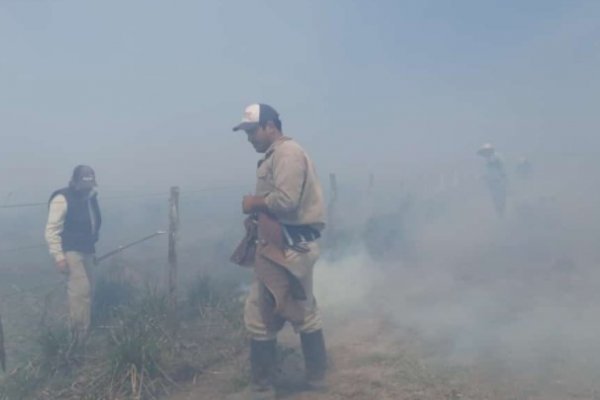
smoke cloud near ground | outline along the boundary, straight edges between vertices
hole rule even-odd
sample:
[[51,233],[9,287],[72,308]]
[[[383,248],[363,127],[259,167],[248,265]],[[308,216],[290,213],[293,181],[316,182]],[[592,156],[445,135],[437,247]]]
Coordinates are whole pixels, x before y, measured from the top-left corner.
[[[350,228],[356,233],[349,243],[338,243],[344,250],[317,265],[317,292],[326,315],[333,316],[343,313],[357,319],[379,315],[397,327],[399,336],[410,334],[418,338],[428,359],[436,366],[475,368],[480,376],[491,376],[497,385],[505,379],[516,386],[536,383],[547,388],[561,387],[565,390],[579,390],[589,394],[596,389],[600,359],[600,323],[597,318],[600,306],[597,238],[600,232],[599,215],[596,204],[598,189],[590,184],[590,175],[581,175],[580,171],[591,171],[586,163],[549,160],[536,166],[535,175],[524,182],[511,174],[507,216],[501,219],[495,215],[490,197],[484,184],[475,174],[429,191],[411,191],[410,184],[404,187],[405,193],[394,193],[394,188],[386,187],[366,196],[367,200],[339,206],[336,212],[342,215],[361,215]],[[397,198],[395,206],[385,205],[380,199]],[[432,181],[439,182],[452,171],[443,171]],[[369,235],[377,237],[380,241],[374,244]],[[408,203],[400,208],[404,198]]]
[[[145,0],[91,2],[38,0],[0,2],[0,207],[32,203],[40,206],[0,209],[0,296],[14,296],[0,304],[9,343],[39,320],[37,307],[28,320],[15,304],[33,309],[45,301],[38,298],[32,307],[13,293],[59,280],[42,238],[49,194],[67,183],[73,167],[83,162],[96,168],[104,222],[98,249],[100,254],[168,226],[168,190],[173,184],[181,186],[181,226],[178,251],[181,287],[202,273],[239,281],[242,288],[252,278],[227,260],[242,233],[241,197],[253,190],[257,157],[243,136],[230,132],[247,104],[266,101],[281,113],[285,134],[297,139],[314,160],[325,187],[328,172],[338,173],[339,199],[332,209],[314,282],[325,319],[335,325],[339,318],[381,317],[397,330],[399,337],[415,335],[433,365],[471,367],[490,374],[594,390],[600,363],[600,302],[599,148],[600,2],[581,0],[477,2],[346,2],[301,1],[205,2],[182,0],[176,6]],[[166,246],[165,235],[110,259],[110,263],[127,270],[136,282],[165,282]],[[507,215],[498,219],[482,178],[483,164],[473,152],[488,140],[504,153],[509,180]],[[532,178],[523,181],[515,175],[516,161],[526,154],[534,166]],[[374,185],[369,189],[368,172],[374,172]]]

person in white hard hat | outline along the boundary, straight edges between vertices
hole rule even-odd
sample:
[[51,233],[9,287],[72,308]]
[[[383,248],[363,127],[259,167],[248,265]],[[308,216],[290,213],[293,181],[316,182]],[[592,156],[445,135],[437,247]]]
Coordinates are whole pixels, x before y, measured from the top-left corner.
[[505,171],[503,162],[500,156],[496,151],[493,145],[489,143],[485,143],[476,153],[486,160],[486,171],[484,177],[484,179],[490,191],[496,212],[499,217],[503,217],[506,209],[507,189],[507,177]]

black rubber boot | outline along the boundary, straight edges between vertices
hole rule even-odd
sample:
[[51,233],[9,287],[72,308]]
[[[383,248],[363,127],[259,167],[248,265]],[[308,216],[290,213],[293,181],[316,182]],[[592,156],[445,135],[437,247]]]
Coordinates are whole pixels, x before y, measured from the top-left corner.
[[276,340],[270,340],[262,341],[256,340],[251,340],[250,358],[252,385],[251,389],[253,394],[252,399],[275,399],[275,391],[273,385],[273,378],[276,366]]
[[321,329],[311,333],[301,333],[301,339],[302,349],[305,361],[306,373],[306,382],[309,389],[316,390],[324,390],[326,387],[325,377],[327,368],[327,358],[323,333]]

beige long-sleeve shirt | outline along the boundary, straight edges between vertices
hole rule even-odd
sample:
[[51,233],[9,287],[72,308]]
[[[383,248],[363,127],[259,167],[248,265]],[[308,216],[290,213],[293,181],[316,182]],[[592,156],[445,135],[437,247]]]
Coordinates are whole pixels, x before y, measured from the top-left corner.
[[65,260],[65,256],[63,252],[61,235],[63,231],[67,209],[67,203],[66,198],[62,195],[56,195],[50,203],[49,208],[48,218],[45,231],[45,238],[49,248],[49,252],[56,262],[59,262]]
[[265,197],[265,201],[269,210],[278,218],[281,223],[288,225],[309,225],[321,231],[325,226],[325,209],[323,193],[315,168],[311,160],[302,147],[292,139],[284,137],[274,143],[266,153],[264,157],[259,163],[257,174],[256,195]]

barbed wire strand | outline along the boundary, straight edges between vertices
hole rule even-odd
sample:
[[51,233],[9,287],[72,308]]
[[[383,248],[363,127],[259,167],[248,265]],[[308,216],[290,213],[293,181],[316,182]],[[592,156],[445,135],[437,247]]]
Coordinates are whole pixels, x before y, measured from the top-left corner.
[[[159,197],[161,196],[168,197],[170,193],[166,192],[156,192],[141,194],[110,195],[101,197],[102,200],[136,198]],[[4,204],[0,205],[0,209],[8,209],[23,208],[34,207],[47,206],[49,202],[33,202],[29,203],[24,203]],[[241,188],[241,185],[227,185],[213,186],[185,191],[189,194],[202,193],[209,191],[221,190],[228,189]]]
[[34,244],[36,245],[31,245],[12,248],[4,249],[0,249],[0,254],[1,254],[18,251],[26,251],[35,250],[43,248],[45,248],[48,246],[45,244]]

